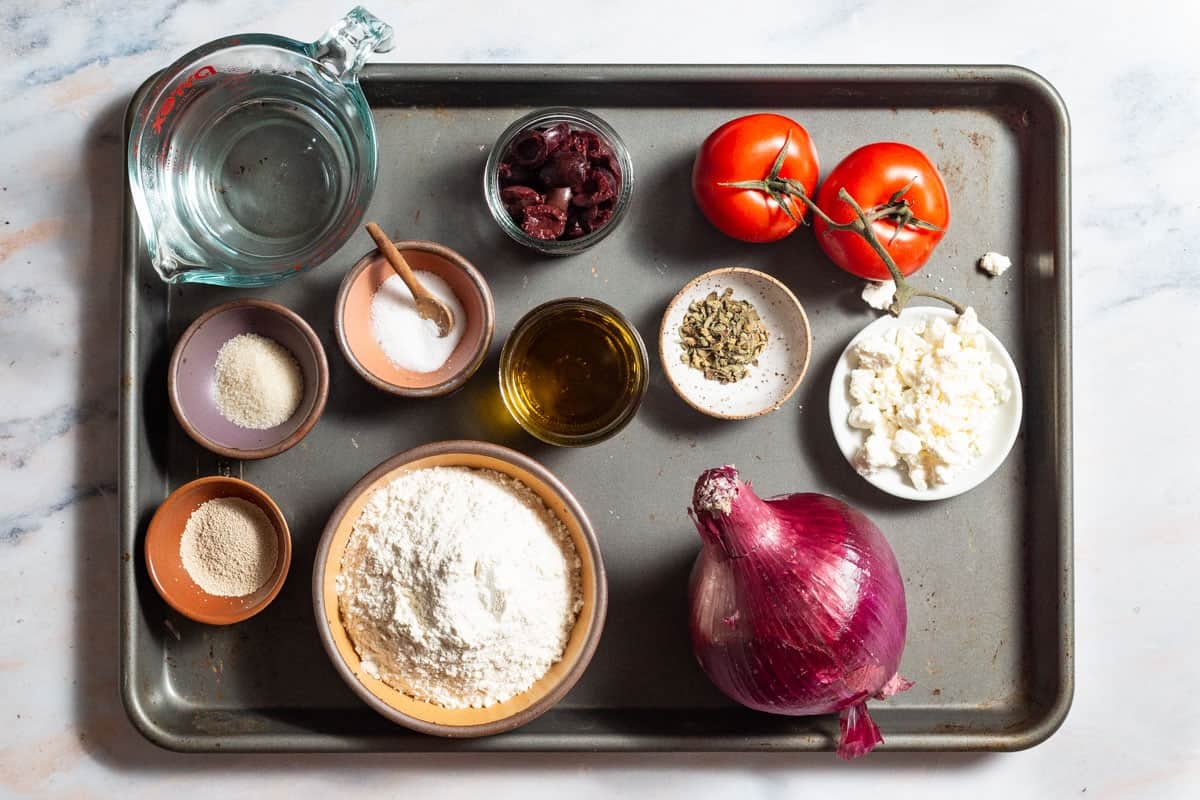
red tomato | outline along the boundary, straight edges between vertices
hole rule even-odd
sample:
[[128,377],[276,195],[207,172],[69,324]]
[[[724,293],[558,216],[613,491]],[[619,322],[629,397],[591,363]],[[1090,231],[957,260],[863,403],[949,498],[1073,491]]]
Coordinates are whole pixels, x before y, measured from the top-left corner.
[[[903,197],[909,204],[914,216],[941,229],[931,230],[905,225],[898,231],[895,221],[884,218],[871,224],[875,234],[891,256],[902,275],[907,276],[923,266],[942,237],[950,221],[949,200],[945,184],[936,167],[922,152],[906,144],[883,142],[864,146],[851,153],[836,166],[825,180],[816,197],[816,206],[837,223],[848,222],[855,218],[854,210],[837,196],[843,187],[865,211],[888,203],[892,196],[913,181]],[[818,216],[814,218],[813,226],[820,247],[832,261],[844,270],[865,279],[886,280],[891,276],[881,258],[857,232],[832,229]]]
[[[794,231],[798,224],[765,190],[720,186],[724,182],[767,179],[774,162],[786,143],[787,152],[778,177],[797,180],[810,197],[815,188],[819,172],[817,151],[806,130],[793,120],[780,115],[763,113],[740,117],[724,124],[707,137],[700,149],[693,167],[692,188],[698,206],[713,225],[731,237],[749,242],[769,242],[781,239]],[[790,198],[785,200],[796,218],[802,218],[808,209]]]

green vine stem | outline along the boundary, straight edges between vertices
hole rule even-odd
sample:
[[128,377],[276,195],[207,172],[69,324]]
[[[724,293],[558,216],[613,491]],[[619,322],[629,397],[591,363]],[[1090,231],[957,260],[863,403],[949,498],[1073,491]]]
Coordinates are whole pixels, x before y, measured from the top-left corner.
[[904,196],[917,178],[891,196],[888,202],[865,211],[843,186],[837,196],[852,208],[856,217],[845,223],[837,223],[816,205],[800,182],[780,175],[790,142],[790,132],[767,175],[764,179],[718,183],[723,187],[760,190],[775,201],[786,214],[798,223],[804,222],[793,208],[793,199],[802,203],[832,229],[853,232],[862,237],[881,259],[896,285],[895,298],[886,310],[897,317],[911,299],[917,296],[928,297],[951,306],[959,314],[964,313],[966,307],[946,295],[916,287],[908,282],[900,272],[892,257],[874,230],[873,223],[885,219],[896,225],[896,234],[905,226],[928,230],[941,230],[938,227],[916,217]]

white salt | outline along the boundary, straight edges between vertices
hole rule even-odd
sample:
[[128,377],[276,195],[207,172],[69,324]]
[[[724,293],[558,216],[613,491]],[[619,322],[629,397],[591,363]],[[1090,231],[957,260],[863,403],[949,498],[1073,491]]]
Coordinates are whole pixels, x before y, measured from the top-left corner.
[[373,335],[388,359],[399,368],[421,373],[433,372],[445,364],[462,338],[466,320],[464,309],[449,286],[441,277],[426,271],[416,271],[417,280],[435,297],[447,305],[453,315],[454,325],[445,337],[439,337],[437,326],[433,321],[420,318],[412,294],[399,276],[393,275],[382,283],[372,298],[370,315]]

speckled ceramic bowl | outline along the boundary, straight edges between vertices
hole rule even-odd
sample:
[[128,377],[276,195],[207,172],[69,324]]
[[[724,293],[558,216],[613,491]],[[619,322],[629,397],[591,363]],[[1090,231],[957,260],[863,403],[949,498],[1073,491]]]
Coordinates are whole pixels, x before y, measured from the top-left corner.
[[[194,480],[176,489],[160,505],[149,524],[145,541],[145,558],[151,582],[167,604],[184,616],[204,624],[227,625],[248,619],[265,609],[279,593],[289,572],[292,550],[290,533],[286,520],[278,507],[264,491],[249,483],[232,477],[213,476]],[[218,498],[238,498],[257,505],[271,521],[278,537],[278,554],[274,570],[263,586],[248,595],[237,597],[218,596],[207,593],[193,580],[182,563],[180,544],[189,517],[203,503]]]
[[415,272],[431,272],[445,281],[463,308],[465,319],[454,322],[465,326],[462,338],[444,365],[435,371],[422,373],[401,368],[391,361],[380,346],[372,330],[371,302],[381,284],[396,273],[377,249],[363,256],[344,277],[337,298],[334,318],[337,341],[347,361],[367,382],[384,391],[407,397],[437,397],[456,391],[476,372],[484,360],[492,341],[495,322],[494,300],[487,283],[480,272],[460,254],[450,248],[429,241],[396,241],[395,245]]
[[[424,445],[392,457],[365,475],[338,504],[326,525],[315,556],[312,588],[315,617],[324,648],[342,679],[369,706],[391,721],[421,733],[454,738],[476,737],[506,732],[536,719],[564,697],[584,673],[598,645],[605,620],[607,604],[606,575],[596,534],[582,507],[568,489],[548,469],[523,454],[498,445],[476,441],[444,441]],[[365,672],[341,618],[335,582],[353,526],[371,495],[404,472],[436,466],[457,466],[495,470],[526,484],[565,525],[580,558],[583,604],[561,659],[530,689],[502,703],[483,708],[447,708],[413,698]]]
[[[229,302],[206,311],[187,328],[174,349],[168,372],[168,392],[171,407],[184,431],[200,445],[227,458],[249,460],[274,456],[294,446],[312,429],[324,410],[328,393],[328,366],[323,347],[312,329],[301,317],[280,304],[264,300],[247,299]],[[224,343],[241,333],[255,333],[276,341],[293,355],[304,375],[304,393],[296,412],[282,424],[265,430],[242,428],[222,416],[216,403],[214,382],[217,354]]]
[[[807,371],[812,345],[811,331],[806,313],[794,294],[776,278],[759,271],[742,267],[727,267],[702,274],[684,286],[667,307],[660,330],[659,349],[664,371],[672,388],[686,403],[702,413],[719,419],[736,420],[757,417],[779,408],[793,395]],[[749,374],[740,381],[727,384],[705,378],[703,372],[682,362],[683,349],[679,339],[679,331],[690,304],[714,291],[719,295],[727,288],[733,288],[733,299],[748,300],[754,305],[767,329],[769,340]]]

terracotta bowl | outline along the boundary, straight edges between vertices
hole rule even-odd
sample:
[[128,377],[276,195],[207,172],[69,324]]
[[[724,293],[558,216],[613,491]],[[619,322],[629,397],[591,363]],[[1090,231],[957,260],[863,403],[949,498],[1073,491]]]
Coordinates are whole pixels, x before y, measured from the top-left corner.
[[[254,485],[236,478],[216,476],[194,480],[174,490],[158,508],[148,527],[144,549],[147,567],[152,584],[168,605],[184,616],[199,622],[214,625],[228,625],[248,619],[266,608],[280,592],[289,571],[292,551],[290,532],[282,512],[266,493]],[[208,594],[194,582],[182,564],[180,543],[188,518],[203,503],[218,498],[239,498],[258,505],[272,522],[278,537],[278,559],[271,577],[254,593],[240,597],[225,597]]]
[[[278,303],[253,299],[244,299],[223,304],[206,311],[187,328],[175,347],[168,371],[168,394],[171,407],[182,428],[197,443],[211,451],[232,459],[251,460],[274,456],[296,445],[313,428],[323,412],[328,394],[328,365],[323,347],[313,330],[299,315]],[[228,340],[243,333],[255,333],[276,341],[292,354],[303,373],[304,393],[296,412],[284,423],[264,431],[239,427],[223,417],[217,407],[214,391],[214,368],[219,350]]]
[[[383,716],[414,731],[445,737],[476,737],[509,731],[536,719],[566,695],[583,674],[599,642],[607,609],[606,576],[596,535],[582,507],[565,486],[541,464],[508,448],[477,441],[444,441],[421,446],[388,459],[363,477],[338,504],[325,528],[315,558],[313,580],[314,611],[323,644],[338,673],[356,694]],[[413,698],[365,673],[341,620],[335,581],[354,524],[372,493],[406,471],[437,466],[460,466],[492,469],[519,480],[535,492],[564,523],[574,543],[581,562],[583,604],[562,658],[528,690],[505,702],[485,708],[450,709]]]
[[[779,408],[793,395],[807,371],[812,347],[811,329],[804,309],[793,293],[777,279],[760,271],[742,267],[727,267],[704,273],[686,284],[670,302],[664,314],[659,337],[659,350],[664,372],[671,387],[688,405],[705,414],[719,419],[736,420],[758,417]],[[683,350],[679,340],[679,330],[690,304],[714,291],[720,294],[727,288],[733,288],[733,300],[748,300],[754,305],[767,329],[769,337],[767,344],[747,376],[736,382],[727,384],[707,379],[701,371],[681,362]]]
[[476,268],[456,251],[436,243],[424,241],[399,241],[394,244],[415,271],[425,271],[437,275],[449,285],[465,312],[465,319],[454,323],[466,326],[461,340],[445,364],[433,372],[415,372],[396,366],[380,347],[372,331],[370,314],[372,298],[382,283],[396,273],[376,249],[359,260],[343,279],[336,302],[335,327],[338,344],[350,365],[366,380],[379,389],[405,397],[434,397],[447,394],[459,388],[475,373],[486,357],[494,333],[495,315],[493,297],[485,280]]

